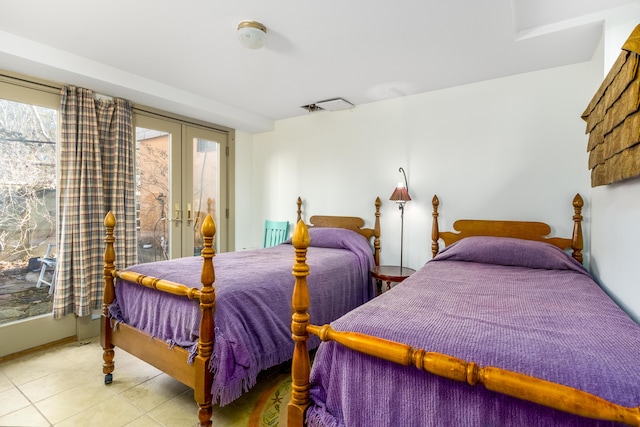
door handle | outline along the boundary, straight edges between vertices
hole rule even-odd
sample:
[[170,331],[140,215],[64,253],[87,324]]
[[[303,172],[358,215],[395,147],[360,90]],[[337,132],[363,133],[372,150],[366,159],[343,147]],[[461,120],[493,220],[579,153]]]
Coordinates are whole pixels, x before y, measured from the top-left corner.
[[174,209],[175,213],[174,214],[174,218],[170,221],[176,222],[176,225],[182,221],[181,216],[180,204],[179,203],[175,203],[174,205]]

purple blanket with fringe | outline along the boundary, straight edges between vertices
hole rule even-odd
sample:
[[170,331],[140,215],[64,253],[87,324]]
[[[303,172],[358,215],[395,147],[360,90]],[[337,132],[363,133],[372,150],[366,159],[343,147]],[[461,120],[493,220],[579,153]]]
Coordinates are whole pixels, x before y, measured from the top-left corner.
[[[295,259],[294,248],[290,243],[269,248],[219,254],[214,257],[216,298],[214,351],[210,366],[215,375],[212,390],[214,402],[219,401],[221,406],[231,402],[255,384],[259,371],[289,360],[293,352],[293,343],[291,337],[291,298],[294,281],[291,270]],[[370,278],[370,269],[374,264],[371,245],[363,236],[349,230],[326,228],[309,229],[311,244],[308,251],[308,264],[312,275],[308,281],[313,308],[310,312],[312,320],[321,324],[330,322],[373,297],[373,288]],[[116,285],[116,302],[109,307],[111,316],[168,342],[168,344],[189,348],[193,357],[196,351],[201,314],[198,302],[119,280]],[[137,265],[129,270],[183,284],[189,287],[201,288],[200,279],[202,260],[199,256]],[[317,338],[311,346],[320,344]]]
[[[478,363],[523,373],[583,390],[624,406],[633,407],[640,405],[640,327],[604,293],[582,266],[562,251],[548,244],[514,239],[474,237],[462,240],[447,248],[402,283],[332,323],[335,330],[358,331]],[[315,357],[311,377],[312,405],[307,414],[308,426],[609,426],[618,424],[585,419],[492,392],[479,385],[475,387],[351,351],[333,342],[321,343]]]

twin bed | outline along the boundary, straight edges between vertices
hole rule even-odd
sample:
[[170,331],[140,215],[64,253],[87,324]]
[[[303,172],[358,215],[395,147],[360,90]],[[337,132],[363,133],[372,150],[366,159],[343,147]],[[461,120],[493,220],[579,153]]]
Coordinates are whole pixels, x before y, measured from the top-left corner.
[[[452,233],[438,230],[438,197],[433,198],[432,260],[400,284],[374,299],[369,269],[380,260],[379,198],[374,229],[363,229],[364,220],[351,217],[310,217],[310,229],[302,221],[298,201],[298,223],[290,243],[268,249],[216,255],[214,274],[212,242],[215,226],[209,217],[204,224],[205,247],[200,258],[189,258],[179,271],[175,268],[186,260],[147,264],[120,272],[113,264],[113,216],[107,216],[107,248],[105,254],[105,301],[102,325],[105,382],[111,382],[115,346],[130,352],[193,388],[201,427],[211,424],[212,401],[224,405],[252,386],[259,370],[292,358],[292,394],[288,409],[288,426],[432,426],[498,425],[503,426],[598,426],[626,424],[640,426],[640,328],[601,289],[582,266],[582,198],[577,194],[573,201],[573,234],[570,238],[548,237],[552,227],[540,222],[457,220]],[[309,350],[318,347],[311,369]],[[164,266],[170,267],[163,279],[156,278]],[[260,313],[273,309],[278,314],[272,318]],[[360,249],[344,249],[356,241]],[[248,275],[234,281],[243,269]],[[157,319],[173,319],[169,326]],[[350,267],[339,266],[346,258]]]
[[[104,307],[101,322],[101,342],[103,349],[103,371],[107,385],[113,381],[115,346],[145,361],[192,388],[199,408],[198,415],[200,426],[211,425],[212,405],[217,402],[222,406],[232,401],[254,385],[259,371],[289,360],[294,347],[289,330],[291,318],[290,296],[293,288],[291,268],[294,257],[292,245],[288,243],[262,249],[216,254],[212,246],[216,226],[210,216],[206,218],[202,227],[204,246],[201,257],[190,257],[133,266],[119,271],[115,265],[114,237],[115,217],[109,213],[105,220],[106,231]],[[312,298],[318,303],[312,311],[314,317],[330,322],[374,297],[369,271],[378,262],[380,247],[380,199],[375,202],[374,228],[363,228],[365,221],[357,217],[313,216],[309,219],[314,242],[309,249],[310,263],[314,270]],[[298,198],[298,220],[300,220],[302,200]],[[316,340],[309,347],[316,347],[320,341]]]
[[[640,328],[601,289],[582,266],[582,198],[575,195],[572,238],[548,238],[552,228],[540,222],[465,220],[454,223],[455,232],[438,231],[438,197],[433,198],[432,250],[434,257],[409,278],[370,302],[360,306],[328,325],[322,326],[307,309],[316,302],[308,292],[314,287],[306,282],[315,272],[307,265],[305,251],[310,241],[302,221],[295,228],[293,239],[296,255],[292,326],[294,348],[292,370],[292,394],[288,409],[288,426],[571,426],[640,425]],[[318,348],[311,368],[306,340],[317,335],[324,341]],[[445,248],[440,250],[439,240],[445,241]]]

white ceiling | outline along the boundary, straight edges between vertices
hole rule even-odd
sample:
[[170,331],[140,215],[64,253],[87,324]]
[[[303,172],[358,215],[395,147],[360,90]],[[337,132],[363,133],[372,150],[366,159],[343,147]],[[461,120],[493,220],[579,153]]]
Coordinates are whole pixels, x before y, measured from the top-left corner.
[[[301,106],[339,96],[358,106],[366,103],[590,60],[601,38],[603,18],[637,8],[639,0],[316,0],[112,0],[107,3],[83,0],[2,0],[0,7],[0,68],[64,83],[87,87],[99,92],[249,132],[272,130],[273,121],[308,114]],[[240,20],[258,20],[267,27],[268,44],[261,50],[251,50],[241,47],[235,31]]]

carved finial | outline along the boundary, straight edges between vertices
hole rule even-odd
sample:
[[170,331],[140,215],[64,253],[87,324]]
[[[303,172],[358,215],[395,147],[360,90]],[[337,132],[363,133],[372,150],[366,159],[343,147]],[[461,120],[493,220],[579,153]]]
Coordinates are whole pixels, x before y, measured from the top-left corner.
[[116,223],[115,215],[114,215],[112,211],[109,211],[106,216],[104,222],[105,227],[111,228],[115,227]]
[[204,221],[201,229],[203,236],[208,237],[212,237],[215,235],[216,231],[216,227],[215,222],[210,214],[208,214],[205,219]]
[[296,225],[292,238],[293,246],[297,249],[307,249],[310,243],[310,239],[307,227],[301,219]]
[[577,209],[581,209],[583,207],[584,203],[582,196],[578,193],[577,193],[574,198],[573,201],[573,207]]

